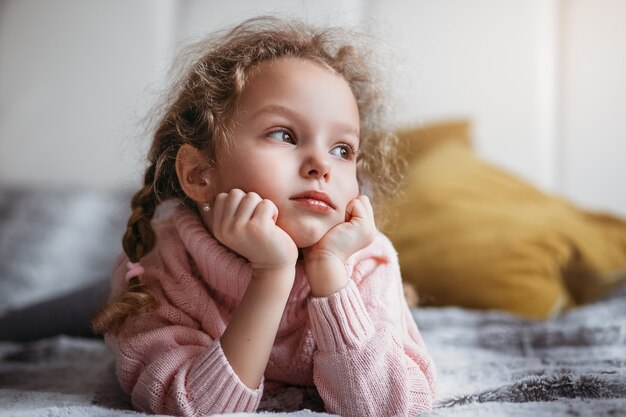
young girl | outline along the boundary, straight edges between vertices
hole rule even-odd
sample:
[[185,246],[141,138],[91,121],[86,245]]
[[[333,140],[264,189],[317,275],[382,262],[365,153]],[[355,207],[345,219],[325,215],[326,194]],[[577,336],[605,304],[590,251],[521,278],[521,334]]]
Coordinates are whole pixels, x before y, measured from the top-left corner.
[[[306,26],[270,18],[248,20],[221,37],[198,44],[199,54],[170,95],[155,133],[143,186],[132,198],[132,212],[123,241],[124,252],[114,270],[112,298],[92,322],[115,352],[118,379],[138,410],[188,416],[255,411],[268,382],[316,387],[328,412],[349,416],[413,415],[431,408],[436,395],[434,367],[404,298],[396,252],[389,241],[376,230],[370,197],[380,203],[397,185],[394,164],[394,136],[376,129],[382,112],[379,93],[367,68],[367,58],[337,30],[318,31]],[[158,204],[170,200],[178,203],[165,215],[154,216]]]

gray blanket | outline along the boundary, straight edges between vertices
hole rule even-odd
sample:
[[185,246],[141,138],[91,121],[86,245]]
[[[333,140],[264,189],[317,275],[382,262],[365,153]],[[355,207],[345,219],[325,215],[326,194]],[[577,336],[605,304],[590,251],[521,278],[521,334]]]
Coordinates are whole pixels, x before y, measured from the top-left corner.
[[[117,244],[128,212],[118,207],[129,198],[127,194],[60,193],[56,191],[33,194],[0,189],[0,327],[23,329],[16,337],[23,340],[43,335],[48,337],[28,342],[0,341],[0,416],[142,416],[131,410],[128,396],[121,391],[115,379],[113,357],[100,339],[77,336],[88,318],[87,312],[67,300],[89,300],[88,293],[77,292],[70,298],[43,304],[36,316],[5,315],[17,307],[43,300],[43,294],[65,295],[70,289],[105,279],[116,250],[102,251]],[[431,416],[626,416],[626,289],[625,285],[604,299],[545,322],[527,321],[504,313],[475,311],[456,308],[420,308],[412,311],[438,368],[441,399]],[[289,387],[267,393],[262,401],[260,413],[306,416],[324,416],[323,404],[313,388]],[[75,336],[52,336],[60,329]],[[51,316],[58,319],[46,322]]]
[[[503,313],[472,311],[454,308],[424,308],[414,310],[414,315],[438,367],[442,400],[430,416],[500,416],[505,415],[528,416],[546,415],[557,416],[601,415],[612,416],[626,415],[626,286],[605,299],[546,322],[525,321]],[[15,416],[118,416],[130,414],[129,398],[120,391],[114,376],[112,357],[101,340],[61,336],[23,344],[5,342],[0,344],[0,415]],[[314,390],[292,387],[268,394],[261,405],[261,409],[301,416],[329,414],[307,410],[320,410],[319,398]]]

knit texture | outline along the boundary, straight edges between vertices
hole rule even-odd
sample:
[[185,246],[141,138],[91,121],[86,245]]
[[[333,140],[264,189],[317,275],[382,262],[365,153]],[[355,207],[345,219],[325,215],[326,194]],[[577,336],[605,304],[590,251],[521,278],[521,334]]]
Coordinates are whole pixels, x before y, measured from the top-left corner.
[[[328,297],[312,298],[302,262],[296,264],[296,279],[283,315],[263,380],[256,390],[244,385],[228,363],[219,342],[251,279],[251,268],[248,262],[212,238],[195,213],[180,206],[167,218],[152,223],[157,235],[157,246],[140,261],[145,271],[141,278],[158,302],[157,308],[127,319],[117,334],[107,333],[106,339],[116,356],[116,370],[122,389],[130,394],[134,408],[153,413],[192,416],[232,412],[254,412],[258,407],[265,385],[282,384],[316,387],[328,412],[349,416],[378,416],[411,415],[430,410],[437,397],[435,368],[404,299],[396,251],[387,238],[379,233],[373,243],[348,259],[346,267],[350,280],[344,288]],[[122,289],[128,259],[121,254],[114,269],[112,284],[114,294]]]

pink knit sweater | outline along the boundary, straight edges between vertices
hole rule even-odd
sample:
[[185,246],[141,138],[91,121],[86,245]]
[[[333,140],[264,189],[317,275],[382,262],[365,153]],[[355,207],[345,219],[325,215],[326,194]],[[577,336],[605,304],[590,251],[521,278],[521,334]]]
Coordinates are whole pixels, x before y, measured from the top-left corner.
[[[272,381],[303,386],[315,386],[324,402],[327,411],[345,416],[378,416],[411,415],[431,409],[437,395],[434,366],[404,299],[396,252],[387,238],[379,234],[373,244],[353,255],[345,265],[351,279],[345,287],[329,297],[317,298],[311,297],[303,265],[298,261],[295,282],[282,318],[263,381],[256,390],[246,387],[231,368],[221,348],[220,339],[251,278],[251,269],[248,263],[213,239],[195,214],[188,209],[178,208],[167,218],[154,223],[158,244],[141,262],[145,270],[142,279],[159,303],[156,309],[126,320],[118,334],[107,333],[106,339],[116,356],[116,370],[122,388],[131,395],[133,405],[140,410],[154,413],[193,416],[231,412],[255,412],[263,392],[264,382]],[[113,275],[113,292],[120,291],[126,271],[126,256],[120,256]]]

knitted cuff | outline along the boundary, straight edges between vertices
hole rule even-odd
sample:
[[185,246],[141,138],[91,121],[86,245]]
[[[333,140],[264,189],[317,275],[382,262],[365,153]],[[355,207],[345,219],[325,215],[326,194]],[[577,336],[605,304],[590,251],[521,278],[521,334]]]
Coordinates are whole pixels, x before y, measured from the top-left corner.
[[211,414],[233,412],[255,412],[258,406],[263,393],[263,380],[257,389],[249,389],[239,378],[230,365],[222,350],[220,341],[216,340],[192,367],[188,376],[187,385],[190,396],[194,397],[192,402],[196,403],[199,414]]
[[339,291],[327,297],[311,298],[308,305],[309,314],[311,321],[313,335],[320,350],[331,351],[341,351],[358,346],[374,332],[374,328],[357,287],[353,280],[349,280],[347,285]]

